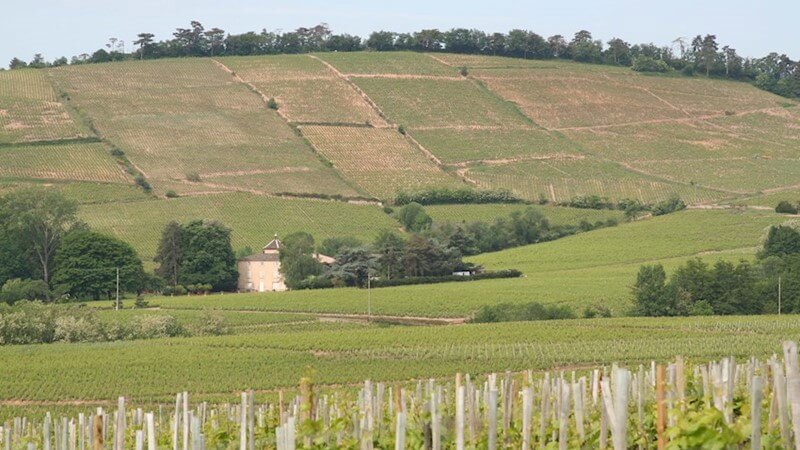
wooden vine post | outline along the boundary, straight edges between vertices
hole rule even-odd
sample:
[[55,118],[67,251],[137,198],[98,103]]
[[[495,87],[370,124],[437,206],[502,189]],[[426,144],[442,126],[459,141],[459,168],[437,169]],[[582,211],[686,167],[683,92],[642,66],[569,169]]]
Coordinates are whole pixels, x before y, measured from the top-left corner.
[[666,445],[666,437],[665,433],[666,427],[665,377],[665,369],[663,365],[659,364],[656,371],[656,392],[657,414],[657,444],[659,450],[663,450]]
[[93,419],[93,424],[92,424],[94,432],[93,434],[94,438],[93,443],[93,450],[104,450],[103,431],[103,419],[102,415],[95,415]]

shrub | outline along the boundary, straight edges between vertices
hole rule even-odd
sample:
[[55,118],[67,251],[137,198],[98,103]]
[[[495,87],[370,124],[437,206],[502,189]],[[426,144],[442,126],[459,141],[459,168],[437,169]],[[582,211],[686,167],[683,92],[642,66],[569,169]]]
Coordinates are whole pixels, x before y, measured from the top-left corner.
[[165,196],[168,198],[176,198],[180,196],[173,190],[168,190],[167,192],[166,190]]
[[672,195],[669,199],[663,201],[656,204],[652,207],[652,212],[653,216],[658,216],[667,214],[685,209],[686,205],[681,198],[676,195]]
[[135,317],[131,320],[126,338],[129,339],[146,339],[178,336],[184,334],[183,328],[178,322],[175,317],[168,315],[155,315],[150,314]]
[[110,152],[112,156],[117,157],[122,157],[126,154],[121,149],[114,147]]
[[104,340],[104,335],[101,324],[92,316],[74,317],[76,316],[63,316],[55,319],[54,340],[64,342],[95,342]]
[[575,196],[565,205],[571,207],[585,209],[615,209],[615,205],[607,198],[594,195],[588,196]]
[[227,334],[229,331],[225,317],[221,312],[214,310],[205,310],[201,316],[199,322],[193,329],[194,334],[199,335],[220,335]]
[[797,214],[798,210],[796,206],[787,201],[780,201],[774,210],[778,213],[787,214]]
[[394,209],[392,207],[388,206],[384,206],[383,208],[383,212],[386,214],[390,215],[394,213]]
[[565,306],[551,305],[545,305],[535,302],[520,304],[503,303],[495,305],[482,307],[475,315],[470,322],[479,323],[489,323],[517,321],[556,320],[576,318],[571,309]]
[[422,205],[449,204],[472,204],[495,203],[524,203],[524,201],[514,196],[509,190],[475,190],[467,188],[457,189],[433,189],[411,193],[402,192],[398,193],[394,200],[395,205],[405,205],[411,203],[418,203]]
[[140,174],[135,174],[134,179],[135,183],[140,187],[147,193],[151,192],[152,188],[148,181]]
[[453,275],[436,276],[412,277],[389,279],[380,279],[371,281],[371,287],[378,288],[395,286],[399,286],[423,284],[433,284],[447,282],[463,282],[489,279],[512,278],[517,278],[522,276],[522,272],[515,269],[506,269],[497,271],[483,272],[469,276]]
[[134,303],[134,308],[137,309],[141,309],[146,308],[149,306],[149,302],[145,300],[143,296],[137,296]]
[[667,63],[662,60],[655,59],[648,56],[639,56],[634,58],[631,69],[638,72],[657,72],[659,73],[668,72],[670,69]]
[[187,294],[187,290],[184,286],[180,285],[173,286],[168,286],[163,289],[162,294],[166,296],[182,296]]
[[596,318],[600,317],[604,318],[608,318],[612,316],[612,312],[607,306],[600,304],[594,304],[586,307],[583,312],[583,318]]
[[201,180],[200,175],[196,172],[191,172],[186,174],[186,179],[191,182],[200,182]]
[[545,205],[549,203],[549,200],[546,194],[542,193],[540,193],[538,199],[538,204],[541,205]]
[[334,282],[330,278],[323,276],[309,276],[309,277],[301,281],[296,285],[294,289],[304,290],[317,289],[323,289],[330,288],[334,287]]
[[279,106],[275,98],[270,98],[267,103],[267,105],[270,109],[274,110],[278,110],[279,108]]
[[26,300],[31,301],[38,300],[45,301],[51,298],[52,294],[46,282],[42,280],[20,279],[11,279],[6,281],[0,290],[0,301],[12,304],[21,300]]
[[412,202],[400,208],[396,215],[397,220],[400,222],[407,231],[416,232],[422,231],[431,227],[432,219],[419,203]]
[[468,70],[468,68],[466,66],[462,66],[459,70],[460,75],[463,77],[467,77],[469,73]]
[[406,130],[404,126],[403,125],[399,125],[398,128],[398,132],[403,135],[407,134],[406,133]]

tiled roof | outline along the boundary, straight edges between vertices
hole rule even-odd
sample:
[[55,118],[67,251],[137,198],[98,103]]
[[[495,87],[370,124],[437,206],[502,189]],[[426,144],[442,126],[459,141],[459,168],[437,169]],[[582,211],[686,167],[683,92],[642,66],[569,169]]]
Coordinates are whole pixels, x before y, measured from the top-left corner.
[[240,261],[279,261],[279,258],[277,254],[257,253],[259,254],[255,254],[241,258]]

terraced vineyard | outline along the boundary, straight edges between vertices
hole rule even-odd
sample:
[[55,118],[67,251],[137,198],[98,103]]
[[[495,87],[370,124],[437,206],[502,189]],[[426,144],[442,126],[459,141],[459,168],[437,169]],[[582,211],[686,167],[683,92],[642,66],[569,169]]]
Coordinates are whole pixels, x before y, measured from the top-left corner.
[[381,198],[392,198],[400,190],[412,191],[440,187],[463,187],[463,183],[444,172],[401,134],[396,130],[388,128],[381,129],[352,127],[304,126],[301,131],[317,149],[346,177],[364,188],[369,194]]
[[[72,104],[88,115],[102,135],[127,153],[129,157],[153,183],[157,190],[163,192],[159,182],[169,182],[172,189],[181,192],[215,189],[251,189],[252,180],[237,181],[239,174],[270,181],[255,184],[266,192],[322,193],[348,195],[358,194],[341,180],[335,172],[323,165],[313,152],[274,111],[268,109],[262,99],[208,58],[187,60],[130,62],[92,67],[71,67],[51,71],[61,89],[69,93]],[[187,185],[183,182],[191,172],[209,178],[208,186]]]
[[59,101],[45,71],[37,70],[0,71],[0,144],[15,142],[24,142],[78,138],[87,136],[89,132],[73,120],[69,112]]
[[321,61],[305,55],[281,55],[283,56],[221,58],[220,62],[235,72],[238,77],[251,84],[266,97],[276,99],[282,114],[291,121],[297,122],[370,124],[377,126],[386,126],[385,122],[371,106],[343,79],[338,76]]

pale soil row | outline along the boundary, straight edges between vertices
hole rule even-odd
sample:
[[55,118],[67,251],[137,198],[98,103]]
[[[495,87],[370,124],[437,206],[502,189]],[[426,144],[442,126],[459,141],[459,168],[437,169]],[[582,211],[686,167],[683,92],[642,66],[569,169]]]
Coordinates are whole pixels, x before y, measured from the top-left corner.
[[435,55],[428,53],[425,54],[434,60],[449,67],[454,67],[452,64],[442,59]]
[[386,123],[382,124],[374,124],[376,128],[391,128],[397,126],[391,123],[386,115],[374,101],[359,87],[335,67],[331,64],[315,55],[308,55],[308,57],[316,60],[322,63],[338,77],[348,84],[378,115]]
[[539,130],[540,128],[532,126],[510,126],[488,125],[451,125],[447,126],[416,126],[412,127],[412,131],[432,131],[441,130],[464,131],[479,131],[483,130],[490,131],[500,130],[505,131],[514,131],[512,130],[520,131]]
[[[738,112],[732,115],[724,113],[704,115],[692,117],[680,118],[656,119],[641,121],[636,121],[612,124],[572,127],[551,128],[549,131],[587,131],[638,125],[658,124],[667,123],[681,123],[702,122],[707,123],[707,120],[724,117],[735,117],[761,113],[768,114],[773,113],[781,108],[764,108],[760,109]],[[720,125],[712,124],[710,125],[719,127]],[[723,127],[726,131],[730,131]]]
[[453,167],[467,167],[474,164],[499,165],[513,164],[517,162],[534,161],[561,160],[581,160],[586,158],[586,156],[581,154],[554,154],[552,155],[545,155],[523,156],[513,158],[491,159],[484,159],[472,160],[446,164],[446,166]]
[[271,169],[245,170],[241,171],[231,171],[200,173],[201,178],[205,177],[210,178],[230,176],[255,175],[265,174],[288,173],[311,172],[310,168],[303,166],[297,167],[286,167]]
[[376,74],[347,73],[342,75],[348,79],[355,78],[368,78],[391,79],[416,80],[428,80],[451,81],[465,81],[466,77],[461,77],[429,75],[401,74],[382,73]]

